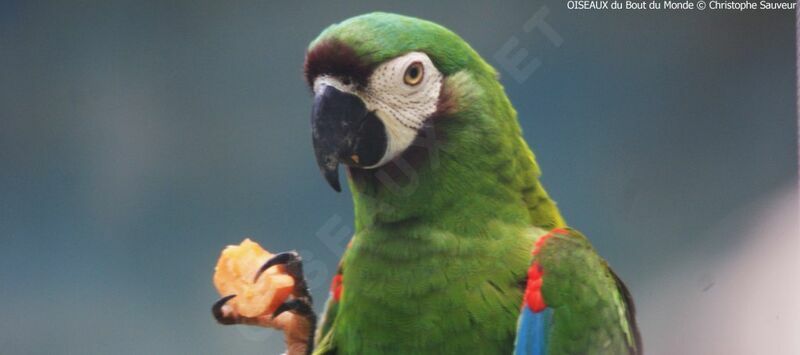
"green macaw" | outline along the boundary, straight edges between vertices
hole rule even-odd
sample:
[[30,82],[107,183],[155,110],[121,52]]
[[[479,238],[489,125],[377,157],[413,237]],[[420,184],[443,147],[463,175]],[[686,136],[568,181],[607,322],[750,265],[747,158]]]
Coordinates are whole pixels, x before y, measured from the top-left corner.
[[428,21],[387,13],[370,13],[328,27],[309,46],[304,66],[306,79],[315,97],[311,117],[315,156],[322,173],[333,188],[339,192],[338,165],[345,165],[354,203],[356,231],[340,263],[323,318],[317,324],[298,254],[291,252],[279,254],[262,266],[261,270],[281,263],[298,282],[293,296],[272,315],[258,319],[245,319],[224,309],[225,297],[213,306],[219,322],[256,324],[284,329],[290,353],[349,354],[640,354],[642,349],[630,296],[624,285],[581,233],[569,228],[539,180],[540,170],[522,135],[515,111],[498,80],[498,73],[461,38],[444,27]]

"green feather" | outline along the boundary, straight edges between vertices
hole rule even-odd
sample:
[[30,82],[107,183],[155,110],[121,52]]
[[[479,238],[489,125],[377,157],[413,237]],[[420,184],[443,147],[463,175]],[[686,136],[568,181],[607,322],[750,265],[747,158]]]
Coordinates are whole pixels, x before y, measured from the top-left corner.
[[624,292],[619,289],[624,287],[604,261],[595,251],[586,237],[574,230],[568,230],[565,234],[553,233],[534,258],[543,270],[542,294],[547,302],[547,306],[554,309],[548,344],[550,353],[555,354],[577,353],[584,354],[625,354],[638,351],[641,346],[636,331],[629,322],[632,313]]
[[[374,13],[356,17],[331,26],[312,42],[309,49],[326,40],[339,41],[353,48],[361,58],[371,64],[378,64],[411,51],[425,52],[445,77],[444,90],[451,107],[433,121],[434,148],[423,149],[422,159],[409,152],[385,167],[369,171],[351,170],[348,178],[354,201],[356,234],[342,261],[344,291],[339,302],[331,308],[335,319],[326,321],[325,330],[319,337],[318,353],[438,353],[496,354],[512,352],[516,328],[533,242],[547,230],[566,225],[560,213],[539,182],[540,171],[533,154],[525,142],[514,110],[497,78],[497,72],[456,34],[432,22],[386,13]],[[566,323],[555,330],[566,334],[579,328],[575,322],[586,319],[575,311],[556,314]],[[588,312],[600,306],[595,303],[614,299],[593,300],[580,307]],[[572,286],[568,292],[585,293],[583,286]]]

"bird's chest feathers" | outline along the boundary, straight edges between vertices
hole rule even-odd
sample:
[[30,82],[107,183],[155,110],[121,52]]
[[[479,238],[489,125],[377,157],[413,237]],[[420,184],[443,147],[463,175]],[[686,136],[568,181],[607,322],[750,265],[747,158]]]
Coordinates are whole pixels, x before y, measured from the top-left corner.
[[505,226],[490,226],[475,235],[467,236],[433,230],[411,231],[402,238],[382,231],[366,231],[357,235],[345,258],[344,271],[344,288],[337,327],[343,341],[354,349],[408,346],[409,350],[449,348],[454,351],[476,346],[476,337],[455,337],[465,332],[483,337],[484,345],[492,347],[513,343],[513,333],[523,292],[519,285],[530,258],[530,240],[522,229]]

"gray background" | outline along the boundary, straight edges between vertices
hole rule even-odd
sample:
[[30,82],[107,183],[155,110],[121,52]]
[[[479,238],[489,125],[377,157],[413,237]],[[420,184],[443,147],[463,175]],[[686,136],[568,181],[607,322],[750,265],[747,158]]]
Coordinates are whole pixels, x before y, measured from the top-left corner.
[[[283,336],[273,331],[215,325],[208,309],[217,296],[210,279],[220,249],[250,235],[272,251],[299,249],[309,261],[313,293],[322,301],[342,247],[335,237],[351,228],[352,210],[348,193],[335,194],[319,175],[313,159],[309,130],[310,96],[300,74],[305,47],[327,25],[364,12],[384,10],[431,19],[456,31],[497,68],[544,172],[544,183],[571,224],[585,233],[629,285],[640,306],[642,330],[652,353],[663,353],[682,340],[669,338],[663,330],[697,320],[668,318],[667,302],[652,302],[670,285],[660,281],[677,266],[697,261],[681,280],[686,285],[672,300],[712,290],[718,278],[710,264],[727,256],[747,237],[736,231],[754,223],[751,211],[776,196],[785,196],[797,180],[794,69],[794,12],[672,12],[662,11],[584,12],[568,10],[562,1],[491,3],[453,1],[386,3],[294,2],[286,6],[264,2],[0,2],[0,301],[0,348],[4,354],[279,353]],[[512,36],[542,65],[528,78],[518,83],[493,57]],[[537,31],[526,33],[522,25],[544,5],[550,12],[546,19],[564,40],[557,47]]]

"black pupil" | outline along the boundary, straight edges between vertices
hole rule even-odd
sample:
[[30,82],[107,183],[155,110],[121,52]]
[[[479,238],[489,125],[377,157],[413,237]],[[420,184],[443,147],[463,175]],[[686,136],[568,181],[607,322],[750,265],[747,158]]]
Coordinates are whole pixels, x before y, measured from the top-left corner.
[[419,70],[418,67],[414,66],[410,67],[412,68],[409,68],[408,74],[411,79],[415,79],[417,78],[419,74]]

